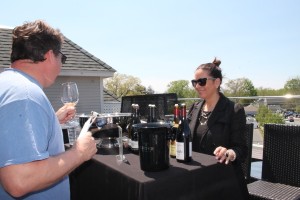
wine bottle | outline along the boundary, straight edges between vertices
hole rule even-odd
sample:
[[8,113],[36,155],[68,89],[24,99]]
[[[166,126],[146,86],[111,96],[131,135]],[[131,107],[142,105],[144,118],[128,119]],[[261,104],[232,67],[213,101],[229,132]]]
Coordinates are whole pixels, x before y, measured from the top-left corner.
[[171,130],[170,143],[169,141],[170,145],[170,149],[169,153],[171,158],[176,158],[176,134],[179,124],[179,106],[180,105],[176,104],[175,103],[173,113],[174,115],[173,122]]
[[148,119],[148,123],[155,122],[157,122],[157,117],[156,119],[155,111],[156,107],[155,104],[149,104],[148,106],[149,110]]
[[130,135],[131,138],[130,143],[130,147],[131,151],[135,154],[137,154],[139,153],[138,136],[137,128],[134,128],[133,125],[141,123],[139,115],[139,105],[137,104],[132,104],[133,112],[132,122],[129,135]]
[[148,116],[147,123],[150,123],[152,119],[152,104],[149,104],[148,107]]
[[189,125],[186,118],[186,106],[183,102],[180,107],[180,117],[179,124],[176,135],[176,160],[179,162],[190,162],[192,159],[192,142],[191,131],[189,127]]

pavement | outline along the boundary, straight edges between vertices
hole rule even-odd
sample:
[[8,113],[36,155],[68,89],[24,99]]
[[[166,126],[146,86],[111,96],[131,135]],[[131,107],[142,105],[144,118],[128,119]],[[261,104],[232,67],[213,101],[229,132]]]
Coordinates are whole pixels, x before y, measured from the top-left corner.
[[262,131],[258,128],[257,128],[253,130],[253,137],[252,154],[252,158],[257,160],[258,161],[251,162],[251,169],[250,176],[257,179],[261,179],[262,162],[263,146],[263,138],[261,132]]
[[[255,128],[253,132],[253,147],[261,147],[262,149],[263,145],[263,137],[260,129],[259,128]],[[286,121],[285,123],[291,125],[300,125],[300,118],[295,118],[295,121],[294,122],[290,122]]]
[[253,145],[257,146],[261,146],[262,148],[263,142],[263,138],[261,132],[259,128],[255,128],[253,131]]

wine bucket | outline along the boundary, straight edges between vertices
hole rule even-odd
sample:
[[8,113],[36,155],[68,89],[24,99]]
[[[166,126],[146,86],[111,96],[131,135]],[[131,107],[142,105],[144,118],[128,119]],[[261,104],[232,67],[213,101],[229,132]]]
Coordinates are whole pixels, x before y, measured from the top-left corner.
[[136,124],[132,126],[137,128],[138,134],[138,139],[140,162],[140,166],[142,170],[147,171],[160,171],[169,168],[169,158],[168,135],[171,128],[170,124],[158,122],[153,123]]

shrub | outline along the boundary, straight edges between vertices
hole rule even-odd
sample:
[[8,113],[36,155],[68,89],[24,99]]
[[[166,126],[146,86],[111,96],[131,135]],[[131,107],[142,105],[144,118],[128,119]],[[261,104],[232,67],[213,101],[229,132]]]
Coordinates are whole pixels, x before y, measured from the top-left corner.
[[268,123],[285,124],[284,119],[280,114],[274,113],[269,109],[268,108],[268,107],[264,105],[260,105],[258,110],[258,114],[256,116],[256,120],[259,122],[260,126],[260,127],[264,127],[264,124]]

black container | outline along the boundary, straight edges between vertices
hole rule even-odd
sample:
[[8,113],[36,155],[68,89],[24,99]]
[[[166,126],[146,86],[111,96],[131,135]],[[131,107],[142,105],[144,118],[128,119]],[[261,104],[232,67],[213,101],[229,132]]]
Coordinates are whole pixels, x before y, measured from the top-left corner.
[[141,169],[145,171],[160,171],[169,168],[169,158],[168,135],[171,127],[170,124],[164,123],[155,122],[153,123],[136,124],[132,126],[137,127],[138,133],[140,164]]
[[[107,124],[107,119],[105,118],[97,118],[94,123],[90,126],[89,131],[91,131],[93,133],[93,137],[96,138],[114,138],[119,137],[119,132],[118,125],[113,123]],[[79,121],[81,128],[83,127],[85,122],[89,119],[90,116],[82,115],[83,116],[79,116]],[[97,127],[101,126],[101,129]]]
[[68,144],[69,143],[68,134],[68,129],[62,129],[63,135],[64,144]]
[[[118,123],[122,129],[123,134],[125,131],[126,133],[126,127],[130,118],[131,117],[125,116],[115,116],[113,117],[112,118],[112,123],[107,123],[107,118],[103,117],[105,118],[98,117],[92,125],[91,125],[89,130],[93,132],[93,136],[96,138],[102,138],[115,137],[119,137],[119,132]],[[79,117],[79,121],[81,128],[83,127],[85,122],[89,119],[90,116],[86,115],[82,115],[80,116]],[[100,126],[101,128],[101,129],[99,128]]]
[[[79,118],[79,123],[81,128],[83,128],[83,127],[85,123],[89,118],[91,116],[85,115],[80,115]],[[93,123],[90,128],[91,129],[92,128],[96,128],[97,127],[95,123]]]
[[102,138],[104,139],[100,139],[100,141],[97,145],[98,152],[97,152],[98,154],[111,155],[117,155],[119,152],[119,146],[118,142],[116,138]]

